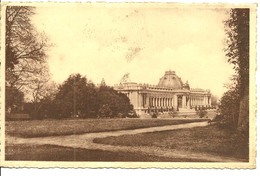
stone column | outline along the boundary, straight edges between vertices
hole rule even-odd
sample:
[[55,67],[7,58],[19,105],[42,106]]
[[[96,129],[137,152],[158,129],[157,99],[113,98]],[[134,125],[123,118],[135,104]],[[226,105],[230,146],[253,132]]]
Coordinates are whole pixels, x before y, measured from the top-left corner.
[[139,94],[139,107],[143,107],[143,94]]
[[186,108],[186,95],[183,95],[182,98],[182,108]]
[[173,106],[176,111],[177,108],[177,103],[178,99],[177,101],[177,95],[174,95],[173,102]]
[[186,103],[187,104],[187,108],[190,108],[190,96],[188,96],[188,99]]
[[149,101],[149,95],[146,94],[146,95],[145,99],[146,97],[146,102],[145,107],[149,107],[150,106]]
[[162,98],[162,107],[166,106],[165,105],[165,98]]

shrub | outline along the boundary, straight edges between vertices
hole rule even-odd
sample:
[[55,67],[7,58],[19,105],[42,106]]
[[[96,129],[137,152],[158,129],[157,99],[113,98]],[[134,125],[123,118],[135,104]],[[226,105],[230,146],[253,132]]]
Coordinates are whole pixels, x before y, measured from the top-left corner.
[[109,105],[106,104],[102,106],[101,107],[98,112],[99,117],[103,117],[101,118],[107,117],[111,117],[112,115],[112,111],[109,106]]
[[117,118],[125,118],[125,114],[121,113],[118,113],[117,116]]
[[127,115],[127,117],[132,118],[138,118],[138,116],[134,110],[131,110]]
[[199,110],[195,113],[201,118],[202,118],[207,115],[208,112],[205,110],[201,110],[203,109]]
[[174,118],[175,116],[176,118],[177,112],[178,111],[171,111],[170,110],[169,115]]
[[157,118],[158,117],[158,113],[156,112],[150,114],[152,118]]

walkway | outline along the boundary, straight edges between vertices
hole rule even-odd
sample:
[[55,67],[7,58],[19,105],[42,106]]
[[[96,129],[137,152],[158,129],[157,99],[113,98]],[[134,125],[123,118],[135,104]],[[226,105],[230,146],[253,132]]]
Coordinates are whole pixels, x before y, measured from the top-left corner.
[[163,131],[179,129],[198,127],[207,126],[209,122],[194,122],[196,123],[191,123],[165,126],[144,128],[140,129],[128,130],[123,130],[108,132],[90,133],[73,135],[59,136],[44,137],[30,138],[21,138],[10,136],[6,137],[6,143],[11,144],[35,144],[42,145],[46,144],[67,147],[87,149],[97,149],[106,151],[119,152],[131,152],[142,153],[155,156],[172,158],[197,159],[208,161],[219,162],[243,162],[243,160],[238,160],[237,158],[223,157],[216,155],[207,154],[203,153],[195,153],[183,151],[175,151],[168,149],[164,149],[157,147],[137,146],[139,147],[127,146],[118,146],[110,145],[95,143],[92,141],[96,138],[103,138],[111,136],[118,136],[130,134],[135,134],[151,132]]

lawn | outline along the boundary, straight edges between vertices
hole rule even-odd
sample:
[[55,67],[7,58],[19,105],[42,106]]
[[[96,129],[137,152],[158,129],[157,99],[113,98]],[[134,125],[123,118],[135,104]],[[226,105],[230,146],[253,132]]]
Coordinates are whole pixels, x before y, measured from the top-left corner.
[[52,145],[40,145],[18,144],[20,145],[6,146],[6,155],[5,155],[7,162],[8,160],[23,161],[124,161],[153,162],[157,161],[164,162],[179,162],[184,161],[197,162],[201,161],[198,159],[191,159],[175,158],[171,159],[166,157],[161,157],[144,154],[140,153],[126,152],[114,152],[98,150],[76,149],[67,147],[63,147]]
[[33,137],[58,136],[63,135],[80,134],[94,132],[100,132],[120,130],[131,129],[135,129],[147,127],[151,127],[178,124],[204,121],[208,119],[66,119],[58,120],[46,119],[44,120],[38,120],[16,121],[6,121],[6,134],[15,136],[28,138]]
[[221,129],[215,125],[211,125],[213,126],[190,128],[192,129],[184,129],[158,132],[137,134],[135,135],[125,135],[117,137],[112,137],[100,138],[94,139],[94,142],[99,143],[112,145],[131,146],[154,146],[162,148],[172,149],[174,151],[185,151],[205,153],[211,154],[215,154],[220,156],[233,157],[243,159],[248,159],[249,155],[249,151],[248,138],[242,136],[233,131],[226,129]]

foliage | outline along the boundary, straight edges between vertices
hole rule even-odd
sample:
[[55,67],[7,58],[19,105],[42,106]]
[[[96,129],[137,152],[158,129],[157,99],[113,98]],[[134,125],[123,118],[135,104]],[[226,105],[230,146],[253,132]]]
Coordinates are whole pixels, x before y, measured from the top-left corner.
[[5,99],[6,103],[5,101],[5,107],[7,112],[9,113],[13,112],[17,112],[21,111],[20,107],[22,107],[24,99],[24,95],[23,92],[22,92],[16,88],[12,88],[8,86],[6,86],[5,89],[6,89],[5,96],[6,96]]
[[205,110],[199,109],[201,110],[196,111],[196,114],[201,118],[205,117],[206,116],[208,112]]
[[157,111],[153,112],[150,113],[151,118],[157,118],[159,114],[159,112]]
[[[234,104],[231,109],[224,108],[224,105],[222,105],[221,109],[225,115],[229,116],[233,116],[234,122],[238,121],[237,125],[238,129],[243,128],[244,131],[248,133],[249,111],[249,9],[230,9],[230,18],[225,22],[227,38],[226,42],[227,46],[225,49],[228,60],[229,63],[233,64],[233,68],[236,72],[235,79],[235,86],[233,86],[230,91],[225,94],[222,99],[222,104],[230,101]],[[236,91],[232,88],[235,87]],[[236,103],[234,100],[232,99],[236,99]],[[230,94],[232,94],[233,98]],[[227,100],[223,99],[227,98]]]
[[226,22],[225,20],[227,39],[227,48],[225,49],[226,53],[226,55],[228,58],[228,62],[234,65],[234,67],[233,67],[237,74],[238,78],[239,92],[242,97],[243,91],[243,89],[248,85],[249,79],[249,9],[231,9],[230,13],[230,17]]
[[63,84],[59,86],[57,91],[52,91],[53,93],[40,99],[38,99],[39,101],[32,102],[31,107],[27,109],[33,117],[40,118],[66,118],[71,117],[94,118],[99,117],[105,118],[117,117],[120,113],[122,118],[130,115],[132,117],[136,116],[135,112],[131,114],[133,107],[130,103],[130,101],[126,95],[119,93],[112,88],[107,86],[106,85],[103,79],[100,87],[96,87],[91,81],[87,80],[87,78],[82,76],[79,74],[71,74],[67,80],[65,80]]
[[105,104],[101,106],[98,111],[98,117],[104,118],[105,116],[105,118],[110,117],[112,117],[112,111],[109,106],[108,104]]
[[102,108],[104,108],[104,105],[108,106],[111,110],[112,112],[111,116],[115,117],[119,114],[117,113],[122,113],[124,117],[125,116],[132,110],[133,110],[133,106],[130,103],[130,101],[126,95],[121,93],[117,93],[113,88],[103,85],[104,86],[100,86],[98,90],[98,94],[97,99],[98,99],[99,109]]
[[[6,30],[5,57],[6,63],[5,67],[6,79],[6,88],[8,88],[6,91],[7,96],[15,98],[16,95],[14,91],[9,91],[8,89],[12,90],[16,89],[23,92],[26,100],[28,99],[34,102],[38,101],[39,96],[44,90],[43,86],[46,79],[49,79],[49,76],[44,73],[48,73],[48,69],[46,66],[46,56],[47,40],[44,35],[39,33],[33,25],[31,19],[34,14],[34,7],[28,6],[7,6],[6,11]],[[7,103],[9,108],[14,106],[14,104]]]
[[224,115],[225,119],[225,124],[230,126],[232,128],[236,128],[237,126],[239,114],[239,104],[240,106],[239,97],[238,88],[235,87],[235,88],[228,90],[230,91],[225,92],[222,98],[221,98],[219,107],[220,109],[220,113]]
[[59,85],[58,91],[54,100],[54,103],[57,108],[55,113],[54,113],[56,116],[65,118],[68,117],[89,117],[96,114],[96,106],[97,100],[96,96],[97,92],[95,86],[89,81],[84,77],[83,77],[79,74],[73,74],[75,75],[70,75],[68,79],[60,86]]
[[17,81],[20,82],[20,74],[25,73],[29,74],[35,72],[34,68],[30,66],[31,64],[40,63],[44,61],[46,55],[45,50],[47,46],[46,43],[46,39],[43,35],[38,33],[32,24],[31,20],[31,16],[34,15],[34,8],[27,6],[7,6],[6,11],[6,47],[5,45],[6,52],[6,69],[12,79],[9,83],[14,85]]
[[128,118],[138,118],[139,117],[136,112],[135,110],[130,110],[130,111],[127,115]]
[[177,112],[178,111],[172,110],[174,111],[170,111],[169,114],[170,116],[174,118],[175,116],[176,118]]
[[43,53],[44,42],[40,42],[38,37],[39,37],[34,28],[31,22],[30,17],[34,14],[33,7],[25,6],[7,6],[6,11],[6,67],[12,69],[18,64],[20,60],[24,59],[26,60],[30,59],[35,60],[41,60],[45,55],[44,51]]

